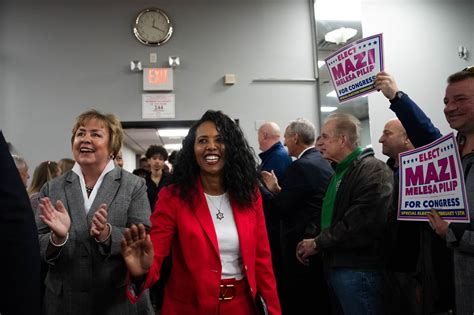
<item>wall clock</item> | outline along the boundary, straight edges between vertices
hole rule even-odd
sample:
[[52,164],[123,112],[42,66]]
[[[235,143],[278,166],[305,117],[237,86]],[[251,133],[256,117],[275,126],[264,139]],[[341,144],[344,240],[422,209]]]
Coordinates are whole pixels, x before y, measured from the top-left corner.
[[158,46],[163,44],[167,42],[170,38],[173,32],[173,27],[170,19],[168,15],[163,11],[159,9],[155,8],[149,8],[141,11],[137,16],[133,27],[133,31],[136,38],[142,43],[146,45],[153,46]]

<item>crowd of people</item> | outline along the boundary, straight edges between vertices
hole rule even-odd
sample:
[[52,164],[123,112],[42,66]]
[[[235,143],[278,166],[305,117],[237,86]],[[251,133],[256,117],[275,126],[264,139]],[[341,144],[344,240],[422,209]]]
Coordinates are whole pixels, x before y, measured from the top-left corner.
[[[338,112],[327,117],[319,132],[310,121],[300,118],[290,122],[284,130],[282,144],[280,127],[274,122],[265,122],[258,130],[259,162],[238,124],[222,112],[209,110],[190,129],[172,163],[168,163],[168,152],[161,146],[151,145],[133,175],[123,169],[121,150],[123,132],[117,116],[90,110],[79,115],[73,125],[71,139],[73,160],[45,161],[36,166],[29,186],[28,164],[19,155],[9,156],[0,132],[0,157],[6,173],[13,173],[8,167],[17,166],[16,178],[0,185],[0,198],[8,208],[25,214],[25,236],[32,236],[32,217],[34,213],[37,235],[31,246],[17,243],[18,248],[28,252],[37,272],[24,286],[42,291],[29,307],[29,314],[260,314],[474,314],[474,224],[448,223],[433,209],[427,217],[428,222],[397,220],[399,176],[399,154],[430,143],[443,136],[420,107],[405,93],[400,90],[393,76],[384,71],[376,75],[375,86],[388,99],[389,109],[398,117],[386,123],[379,139],[386,162],[377,159],[372,148],[360,146],[360,122],[354,116]],[[449,76],[443,102],[446,121],[456,131],[464,174],[470,217],[474,217],[474,173],[470,172],[474,155],[474,66]],[[0,313],[8,314],[14,303],[1,302]],[[30,202],[25,207],[26,187]]]

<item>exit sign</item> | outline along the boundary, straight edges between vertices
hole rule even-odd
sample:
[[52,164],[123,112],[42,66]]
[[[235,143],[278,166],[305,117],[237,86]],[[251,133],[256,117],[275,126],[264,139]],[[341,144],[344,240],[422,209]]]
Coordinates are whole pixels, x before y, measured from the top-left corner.
[[173,68],[143,68],[143,91],[173,91]]

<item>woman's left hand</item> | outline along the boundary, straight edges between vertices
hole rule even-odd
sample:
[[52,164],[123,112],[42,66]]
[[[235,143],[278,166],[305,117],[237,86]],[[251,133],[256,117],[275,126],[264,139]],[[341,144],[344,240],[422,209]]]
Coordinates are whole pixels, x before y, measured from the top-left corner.
[[92,219],[90,234],[93,237],[99,242],[105,242],[110,235],[110,227],[107,223],[108,216],[107,209],[107,204],[101,204],[99,208],[95,213]]
[[429,220],[429,224],[430,226],[437,235],[444,239],[447,236],[449,228],[449,223],[443,220],[439,215],[435,209],[431,209],[431,213],[427,214]]

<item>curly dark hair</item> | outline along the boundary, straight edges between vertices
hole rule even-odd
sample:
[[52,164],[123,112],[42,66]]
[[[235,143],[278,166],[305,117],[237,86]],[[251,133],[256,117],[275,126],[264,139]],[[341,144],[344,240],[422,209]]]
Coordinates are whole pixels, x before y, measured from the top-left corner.
[[255,154],[253,150],[249,145],[240,127],[231,119],[220,111],[208,110],[190,129],[188,134],[184,139],[182,145],[182,149],[178,154],[172,178],[175,188],[179,188],[180,197],[191,205],[197,191],[195,184],[200,173],[200,169],[197,163],[194,150],[194,144],[196,136],[196,130],[202,123],[210,121],[214,123],[223,140],[225,147],[224,180],[224,189],[228,192],[230,199],[234,201],[241,206],[249,206],[255,201],[257,194],[258,174],[256,168],[256,163]]
[[168,153],[166,149],[162,146],[156,145],[150,145],[147,150],[145,154],[146,158],[149,159],[153,157],[155,155],[161,155],[161,156],[165,162],[168,158]]

